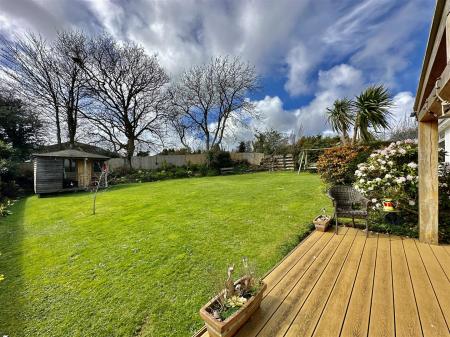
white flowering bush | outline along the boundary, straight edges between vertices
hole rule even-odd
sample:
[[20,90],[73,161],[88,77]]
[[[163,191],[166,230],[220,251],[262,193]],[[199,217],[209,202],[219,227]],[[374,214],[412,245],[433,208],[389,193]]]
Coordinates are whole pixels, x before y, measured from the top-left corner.
[[397,208],[415,213],[417,212],[418,182],[417,145],[417,141],[413,140],[405,140],[392,143],[387,147],[380,150],[376,150],[371,154],[366,162],[359,164],[355,174],[356,181],[354,187],[371,200],[371,207],[374,209],[381,209],[383,199],[388,198],[393,199]]

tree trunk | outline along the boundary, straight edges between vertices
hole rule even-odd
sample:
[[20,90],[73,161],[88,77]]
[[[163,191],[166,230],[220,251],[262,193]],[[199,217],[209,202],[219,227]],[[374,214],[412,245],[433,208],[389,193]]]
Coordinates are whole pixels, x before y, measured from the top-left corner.
[[353,136],[352,145],[356,145],[357,140],[357,136],[359,128],[359,113],[357,113],[355,118],[354,131]]
[[71,147],[74,145],[75,141],[76,131],[77,127],[75,118],[74,117],[73,109],[72,108],[68,108],[67,115],[67,124],[69,140],[69,143]]
[[127,150],[126,148],[127,154],[127,159],[129,166],[130,169],[132,169],[132,158],[134,154],[135,148],[135,142],[133,137],[129,137],[127,143]]
[[57,143],[61,149],[61,130],[59,114],[59,109],[57,105],[55,108],[56,130],[57,142]]

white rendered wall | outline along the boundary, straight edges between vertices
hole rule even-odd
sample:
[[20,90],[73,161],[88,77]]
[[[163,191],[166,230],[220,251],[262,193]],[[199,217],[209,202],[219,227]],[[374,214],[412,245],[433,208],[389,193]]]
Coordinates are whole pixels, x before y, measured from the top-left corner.
[[447,123],[447,127],[445,130],[445,153],[446,151],[445,161],[450,163],[450,128]]

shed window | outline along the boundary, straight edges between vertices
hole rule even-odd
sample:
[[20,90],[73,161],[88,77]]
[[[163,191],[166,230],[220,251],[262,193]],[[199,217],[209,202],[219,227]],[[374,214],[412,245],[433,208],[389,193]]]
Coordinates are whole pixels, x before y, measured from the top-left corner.
[[65,172],[76,172],[76,161],[71,159],[64,159],[64,168]]

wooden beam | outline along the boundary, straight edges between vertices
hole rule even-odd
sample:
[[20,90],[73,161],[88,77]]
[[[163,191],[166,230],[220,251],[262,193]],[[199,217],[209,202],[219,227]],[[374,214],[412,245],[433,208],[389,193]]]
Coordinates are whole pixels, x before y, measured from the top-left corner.
[[420,241],[433,244],[438,244],[438,124],[437,119],[429,122],[419,122],[419,145],[418,154],[419,192],[419,235]]
[[[438,53],[443,51],[440,47],[441,42],[444,38],[446,40],[448,37],[446,33],[446,29],[448,17],[446,13],[448,11],[450,2],[446,2],[442,17],[441,17],[439,26],[438,26],[436,35],[434,37],[434,41],[429,41],[431,49],[431,51],[427,60],[427,64],[423,64],[424,69],[423,70],[424,73],[422,86],[420,88],[417,93],[418,97],[417,103],[420,105],[425,97],[427,86],[428,83],[433,76],[432,70],[434,69],[436,63],[441,62]],[[449,45],[447,42],[447,49]]]
[[450,64],[447,64],[446,68],[445,68],[437,82],[437,87],[433,88],[433,89],[418,114],[418,121],[430,121],[436,119],[437,116],[441,115],[441,102],[437,95],[444,99],[450,101]]

